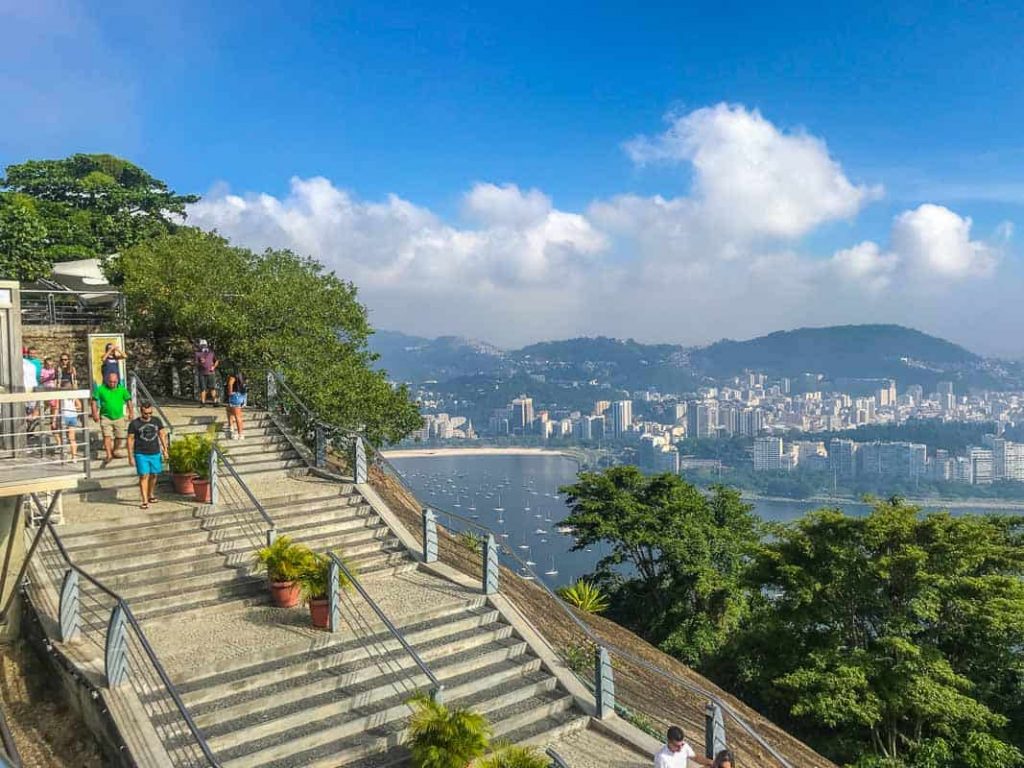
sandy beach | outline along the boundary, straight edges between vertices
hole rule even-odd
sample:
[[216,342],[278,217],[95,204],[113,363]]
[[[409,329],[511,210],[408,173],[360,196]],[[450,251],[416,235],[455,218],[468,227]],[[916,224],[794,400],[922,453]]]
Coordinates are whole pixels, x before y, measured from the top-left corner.
[[576,461],[577,457],[567,452],[551,449],[523,447],[509,447],[505,448],[491,447],[480,447],[478,448],[434,448],[412,449],[399,449],[382,451],[383,456],[389,459],[424,457],[462,456],[539,455],[560,455]]

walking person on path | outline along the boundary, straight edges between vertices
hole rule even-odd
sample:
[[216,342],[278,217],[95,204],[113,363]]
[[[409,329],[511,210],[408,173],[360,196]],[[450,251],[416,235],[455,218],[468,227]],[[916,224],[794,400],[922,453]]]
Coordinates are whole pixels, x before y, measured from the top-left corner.
[[[77,461],[77,451],[76,432],[79,427],[79,417],[82,406],[80,401],[76,398],[69,398],[65,396],[60,402],[59,416],[60,422],[59,428],[56,433],[58,444],[62,444],[63,433],[66,433],[70,454],[70,462]],[[60,389],[69,391],[73,388],[70,380],[65,380],[60,384]]]
[[94,389],[91,405],[92,419],[100,424],[105,456],[101,466],[106,467],[115,457],[119,458],[116,449],[127,436],[125,413],[126,408],[129,420],[135,416],[130,391],[121,383],[119,373],[109,372],[102,383]]
[[671,726],[667,732],[666,745],[655,755],[654,768],[689,768],[691,763],[701,766],[712,766],[713,762],[709,759],[698,757],[694,749],[686,742],[682,729],[677,726]]
[[59,357],[59,362],[57,370],[57,380],[58,388],[63,388],[66,381],[70,384],[73,389],[77,384],[77,370],[71,361],[69,353],[62,353]]
[[[233,440],[244,440],[244,432],[242,410],[247,403],[247,383],[244,374],[236,367],[228,377],[225,388],[227,403],[227,414],[228,430]],[[234,423],[234,428],[232,431],[232,423]]]
[[220,363],[205,339],[200,339],[195,357],[195,363],[198,375],[199,396],[201,407],[205,407],[208,394],[211,399],[211,404],[216,407],[218,396],[217,390],[216,371]]
[[159,501],[155,495],[157,479],[163,470],[163,460],[168,454],[166,431],[161,419],[153,415],[154,408],[151,402],[142,403],[139,417],[132,420],[128,427],[128,456],[129,464],[135,467],[138,476],[141,499],[140,509],[145,509]]

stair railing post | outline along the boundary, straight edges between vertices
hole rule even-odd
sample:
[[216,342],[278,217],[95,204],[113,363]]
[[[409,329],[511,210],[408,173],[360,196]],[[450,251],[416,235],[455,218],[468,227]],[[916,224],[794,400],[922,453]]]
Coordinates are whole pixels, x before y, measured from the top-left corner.
[[438,545],[437,522],[436,515],[430,508],[424,508],[423,513],[423,558],[425,563],[435,563],[438,559]]
[[325,435],[323,427],[320,423],[315,424],[314,439],[314,454],[315,466],[318,468],[324,468],[326,464],[326,448]]
[[105,645],[105,669],[108,687],[116,687],[127,681],[128,675],[128,654],[126,624],[124,609],[119,601],[113,608],[108,624]]
[[138,397],[138,378],[133,372],[130,376],[130,395],[132,404],[135,408],[139,408]]
[[354,455],[353,459],[354,473],[354,484],[365,484],[367,481],[367,460],[365,446],[361,437],[356,435],[353,446]]
[[600,646],[595,649],[595,698],[597,710],[597,716],[602,719],[609,717],[615,713],[615,694],[613,670],[609,653],[605,647]]
[[210,451],[208,467],[210,483],[210,503],[214,505],[218,503],[218,459],[216,446]]
[[340,570],[336,561],[332,557],[329,568],[328,610],[329,608],[329,628],[330,632],[336,632],[340,630],[341,620],[340,589],[339,585],[340,577]]
[[277,533],[276,528],[269,528],[266,533],[266,547],[272,547],[277,538]]
[[482,544],[483,553],[483,594],[490,595],[498,593],[499,589],[499,568],[498,553],[496,543],[493,534],[488,533]]
[[80,634],[81,622],[80,607],[79,579],[77,570],[69,568],[64,575],[60,591],[59,612],[59,630],[61,642],[66,643],[76,640]]
[[723,713],[720,706],[708,700],[705,711],[705,756],[713,759],[718,752],[727,748]]
[[267,371],[266,376],[267,407],[268,411],[273,411],[273,407],[276,399],[276,380],[273,371]]

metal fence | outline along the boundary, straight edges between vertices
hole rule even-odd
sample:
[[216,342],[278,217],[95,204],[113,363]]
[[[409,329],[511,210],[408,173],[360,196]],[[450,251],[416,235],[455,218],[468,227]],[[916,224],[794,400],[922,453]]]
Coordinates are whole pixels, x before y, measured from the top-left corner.
[[126,307],[124,294],[114,291],[101,291],[89,292],[65,290],[54,290],[22,289],[21,294],[21,322],[26,325],[80,325],[123,324],[126,320]]
[[[793,763],[729,702],[715,692],[630,651],[601,636],[542,581],[532,566],[520,558],[499,533],[469,518],[441,508],[422,510],[422,523],[414,528],[422,545],[424,560],[438,560],[479,577],[485,594],[505,590],[500,576],[512,574],[524,581],[537,583],[553,610],[568,619],[569,633],[555,633],[547,624],[534,624],[587,688],[594,693],[599,708],[609,708],[655,738],[662,739],[669,725],[680,725],[689,733],[704,733],[704,751],[709,757],[735,741],[738,764],[748,766],[793,768]],[[357,482],[374,482],[375,471],[387,476],[414,504],[416,496],[399,471],[359,433],[323,423],[302,401],[280,374],[273,372],[267,375],[267,406],[273,416],[308,448],[308,459],[314,467],[327,468],[328,460]],[[726,740],[726,732],[740,737]]]

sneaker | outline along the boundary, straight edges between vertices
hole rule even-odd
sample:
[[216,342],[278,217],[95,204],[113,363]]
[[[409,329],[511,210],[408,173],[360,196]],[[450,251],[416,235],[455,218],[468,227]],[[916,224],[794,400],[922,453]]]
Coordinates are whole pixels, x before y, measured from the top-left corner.
[[244,434],[238,434],[237,437],[238,440],[244,440]]

